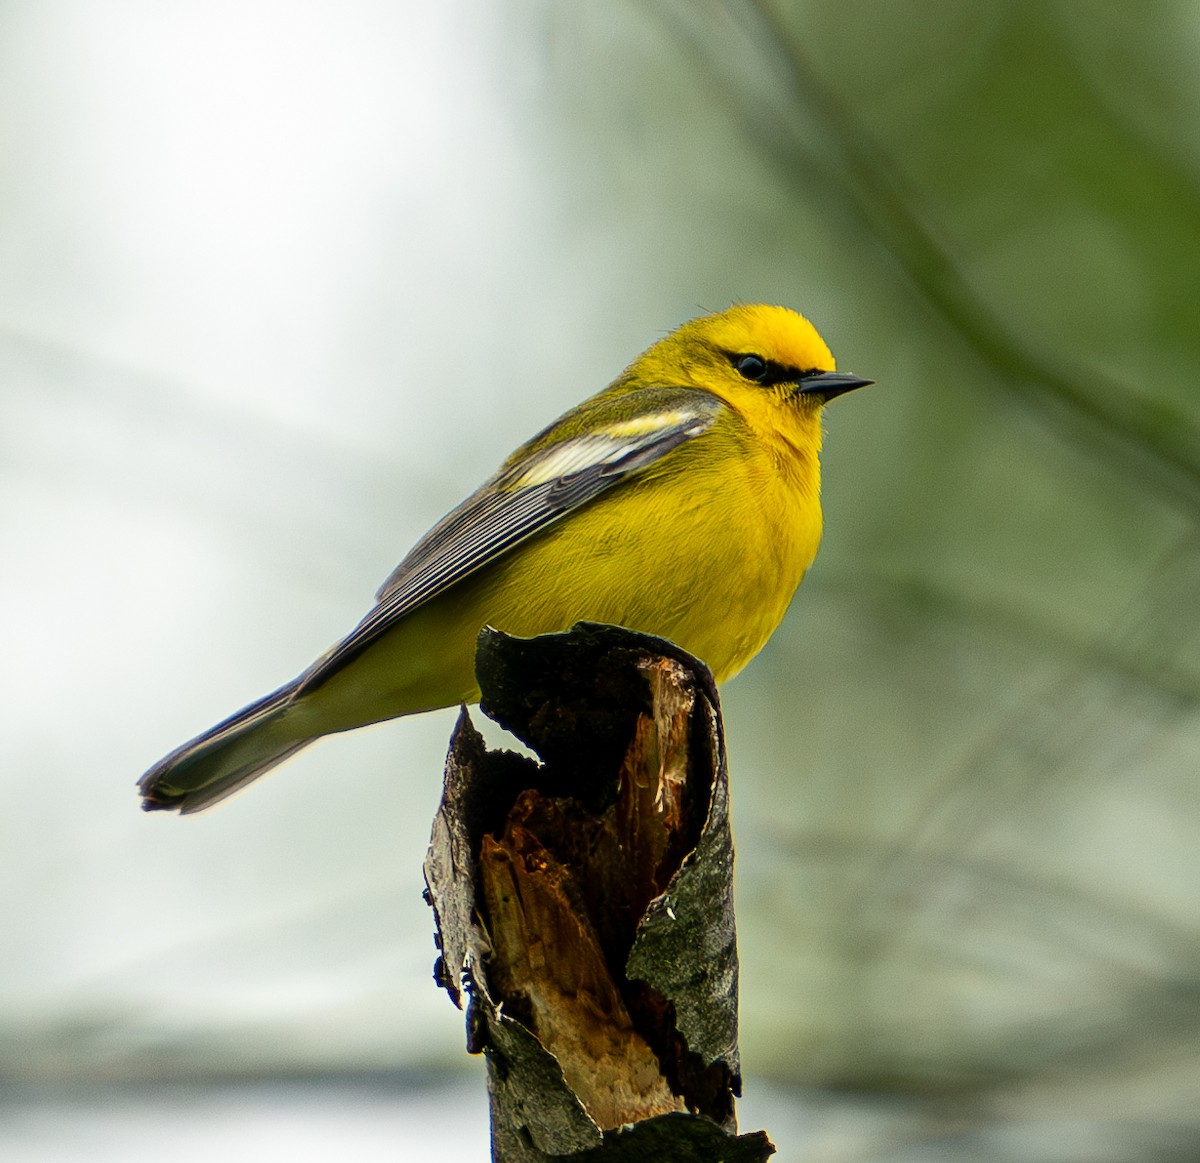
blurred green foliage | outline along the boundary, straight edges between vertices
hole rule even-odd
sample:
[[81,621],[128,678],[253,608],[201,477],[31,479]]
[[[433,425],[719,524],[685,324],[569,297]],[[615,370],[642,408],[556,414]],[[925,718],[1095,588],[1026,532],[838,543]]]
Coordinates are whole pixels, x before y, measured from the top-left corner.
[[[10,514],[31,576],[18,610],[46,588],[44,562],[62,563],[54,623],[91,615],[97,568],[121,581],[123,637],[83,676],[111,761],[111,807],[92,773],[55,751],[61,732],[18,737],[6,838],[30,857],[2,904],[7,924],[26,923],[28,963],[14,977],[36,985],[48,968],[97,953],[76,994],[40,1008],[11,1004],[0,1072],[85,1070],[87,1062],[117,1062],[128,1075],[156,1061],[175,1072],[354,1065],[451,1053],[412,1018],[434,1004],[415,889],[396,887],[394,834],[421,833],[448,724],[407,724],[375,753],[361,740],[224,809],[207,832],[133,832],[133,758],[154,759],[150,724],[132,724],[136,692],[113,668],[159,659],[146,684],[173,687],[203,670],[174,618],[208,622],[196,632],[239,648],[246,689],[227,695],[225,674],[202,694],[168,689],[181,732],[259,692],[253,663],[280,680],[347,627],[341,593],[383,574],[420,532],[523,437],[612,374],[663,328],[734,299],[779,301],[810,314],[844,367],[879,382],[830,407],[825,458],[826,543],[783,629],[725,695],[738,851],[744,1061],[784,1083],[916,1095],[906,1158],[1192,1159],[1200,1139],[1200,8],[1189,0],[635,0],[454,6],[445,26],[394,24],[366,8],[344,53],[368,92],[394,98],[385,83],[426,55],[446,60],[400,122],[324,121],[330,32],[293,42],[271,24],[246,72],[219,54],[239,43],[233,10],[190,17],[220,32],[191,65],[204,98],[178,131],[168,102],[160,138],[148,147],[133,117],[119,122],[151,174],[180,200],[194,184],[204,192],[220,166],[190,168],[193,137],[221,156],[207,97],[231,69],[246,87],[225,93],[228,109],[250,106],[236,168],[215,186],[238,212],[262,140],[278,144],[280,191],[358,163],[378,183],[340,202],[333,186],[271,235],[261,270],[245,258],[247,274],[279,290],[269,327],[245,307],[260,285],[213,263],[229,284],[215,342],[287,353],[287,423],[257,419],[254,388],[200,406],[179,384],[45,350],[22,314],[58,278],[67,286],[64,315],[89,326],[110,307],[132,238],[144,247],[129,266],[159,293],[148,272],[186,266],[172,223],[95,241],[84,217],[65,229],[76,172],[91,156],[55,119],[95,104],[116,50],[82,35],[65,50],[41,98],[23,49],[37,6],[19,4],[3,16],[11,67],[0,73],[11,229],[0,229]],[[131,513],[125,526],[81,510],[97,533],[81,555],[76,544],[40,555],[62,522],[39,515],[46,495],[112,498]],[[315,326],[287,296],[306,276],[338,295]],[[111,317],[154,353],[158,315]],[[52,805],[15,769],[36,769],[73,789]],[[345,794],[347,773],[368,772],[378,813]],[[208,364],[208,377],[238,372],[244,386],[273,361]],[[159,199],[130,147],[128,192]],[[316,277],[301,260],[325,217],[346,232],[317,239]],[[399,1048],[378,1014],[404,1012],[411,1041]],[[415,899],[402,924],[378,923],[397,895]],[[179,147],[179,174],[153,169],[164,142]],[[50,885],[69,903],[50,909],[26,885]],[[207,331],[180,347],[185,364],[207,350]],[[283,80],[263,97],[251,82],[260,72]],[[233,229],[217,209],[202,239]],[[74,673],[86,638],[69,634]]]
[[878,378],[881,386],[832,411],[826,462],[827,542],[783,632],[726,697],[738,793],[748,1057],[795,1081],[974,1094],[1109,1124],[1122,1151],[1138,1140],[1133,1123],[1186,1120],[1178,1095],[1199,1084],[1200,873],[1197,783],[1200,734],[1200,121],[1200,13],[1190,4],[771,2],[628,5],[599,62],[580,52],[601,20],[551,13],[568,104],[566,142],[596,151],[565,184],[601,184],[612,171],[610,221],[656,199],[690,224],[694,246],[719,266],[713,284],[762,284],[813,315],[846,367]]

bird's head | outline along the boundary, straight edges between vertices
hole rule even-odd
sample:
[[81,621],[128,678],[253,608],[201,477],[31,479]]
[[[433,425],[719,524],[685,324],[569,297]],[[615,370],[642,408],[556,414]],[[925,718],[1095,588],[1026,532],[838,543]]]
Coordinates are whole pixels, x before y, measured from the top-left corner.
[[696,386],[712,392],[736,408],[780,402],[814,416],[823,404],[838,395],[873,382],[851,374],[837,372],[834,357],[810,321],[788,308],[766,305],[738,305],[716,314],[703,316],[686,323],[644,352],[621,379],[632,384],[661,384]]

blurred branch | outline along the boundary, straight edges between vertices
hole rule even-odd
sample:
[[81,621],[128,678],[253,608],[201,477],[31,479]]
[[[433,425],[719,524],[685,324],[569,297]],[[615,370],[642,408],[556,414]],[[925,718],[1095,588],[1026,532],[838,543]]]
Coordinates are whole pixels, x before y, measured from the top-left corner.
[[[992,626],[1036,649],[1037,654],[1060,663],[1057,672],[1035,682],[1031,673],[1018,703],[996,719],[991,729],[975,740],[968,754],[929,789],[924,806],[873,879],[878,892],[905,876],[901,865],[950,841],[962,848],[997,820],[1006,819],[1032,795],[1071,797],[1072,778],[1093,783],[1119,752],[1143,748],[1161,720],[1182,708],[1191,714],[1200,700],[1200,676],[1188,663],[1194,656],[1194,643],[1182,629],[1181,616],[1200,604],[1200,543],[1187,537],[1152,564],[1145,584],[1103,638],[1068,634],[1060,619],[1043,619],[972,592],[938,586],[920,579],[847,579],[837,587],[840,595],[856,587],[857,600],[877,590],[890,617],[937,616],[963,619],[975,627]],[[1114,719],[1113,705],[1133,706],[1131,713]]]
[[[1093,884],[1027,870],[1018,863],[963,851],[960,844],[904,853],[903,866],[896,867],[897,845],[887,836],[837,834],[829,831],[789,832],[781,829],[765,833],[773,851],[797,865],[828,869],[847,892],[830,906],[836,917],[855,916],[862,921],[854,936],[853,957],[886,977],[897,962],[918,961],[927,970],[979,975],[1002,991],[1006,977],[1016,977],[1038,1016],[987,1032],[986,1047],[973,1042],[946,1049],[947,1057],[958,1057],[957,1070],[946,1072],[947,1081],[959,1085],[996,1080],[1014,1072],[1051,1071],[1082,1063],[1129,1059],[1165,1037],[1193,1044],[1200,1027],[1200,1000],[1195,981],[1195,935],[1190,925],[1147,911],[1143,902],[1098,893]],[[1067,988],[1103,999],[1101,1008],[1044,1004],[1042,994]],[[998,946],[987,933],[1000,929],[1011,935]],[[967,885],[970,908],[958,908]]]
[[[925,576],[895,572],[831,574],[827,570],[822,580],[805,582],[810,590],[818,588],[858,602],[873,601],[895,618],[910,619],[920,616],[959,621],[974,627],[990,628],[1045,651],[1058,651],[1065,661],[1074,662],[1082,673],[1109,673],[1186,707],[1200,706],[1200,670],[1149,649],[1146,643],[1117,635],[1074,633],[1062,618],[1044,617],[1027,605],[1023,607],[1005,601],[1001,595],[987,594],[957,578],[950,584]],[[1188,606],[1161,607],[1163,614],[1179,617]]]
[[[917,293],[1012,393],[1035,406],[1074,442],[1088,446],[1091,455],[1121,462],[1130,474],[1194,516],[1200,509],[1200,435],[1189,417],[1157,400],[1151,408],[1142,394],[1092,368],[1034,346],[1008,325],[964,276],[949,246],[918,213],[919,199],[894,162],[853,113],[816,74],[777,12],[764,0],[750,0],[736,9],[764,58],[772,61],[784,85],[783,103],[769,104],[770,98],[757,98],[743,78],[732,80],[727,76],[726,43],[707,36],[697,17],[664,12],[709,78],[722,78],[732,106],[748,134],[793,186],[810,186],[816,178],[887,248]],[[808,145],[801,137],[803,126],[815,130],[818,144]]]
[[[79,345],[26,332],[0,322],[0,393],[9,423],[0,435],[0,482],[25,476],[81,497],[110,494],[131,513],[169,506],[170,520],[204,526],[241,561],[257,560],[268,571],[290,558],[291,568],[308,576],[369,577],[378,567],[380,497],[455,497],[456,486],[449,471],[435,476],[401,460],[381,441],[355,440],[329,426],[317,430],[301,424],[280,408],[270,413],[237,404],[233,398],[207,393],[196,384],[97,353]],[[320,543],[327,549],[316,561],[310,545]],[[311,540],[304,534],[316,526],[322,531]]]

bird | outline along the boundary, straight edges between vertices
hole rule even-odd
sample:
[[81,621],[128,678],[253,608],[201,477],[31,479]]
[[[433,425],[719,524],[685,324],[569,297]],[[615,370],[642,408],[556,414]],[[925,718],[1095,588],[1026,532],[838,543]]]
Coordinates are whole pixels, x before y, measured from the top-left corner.
[[740,304],[686,322],[645,350],[607,387],[570,410],[515,451],[489,479],[423,536],[377,591],[375,604],[354,628],[299,676],[169,753],[137,781],[145,810],[201,811],[226,798],[319,738],[381,721],[479,700],[474,661],[477,636],[488,625],[520,637],[565,630],[579,621],[614,624],[666,638],[705,662],[719,684],[739,672],[775,631],[816,554],[822,531],[819,458],[823,408],[832,398],[874,382],[837,369],[829,349],[809,320],[789,308],[763,304]]

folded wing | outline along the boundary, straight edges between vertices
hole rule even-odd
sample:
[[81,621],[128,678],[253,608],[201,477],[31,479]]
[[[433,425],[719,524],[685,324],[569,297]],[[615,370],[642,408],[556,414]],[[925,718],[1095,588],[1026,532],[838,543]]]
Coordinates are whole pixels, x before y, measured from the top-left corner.
[[[562,419],[511,458],[501,470],[428,532],[393,572],[377,593],[377,604],[357,627],[301,677],[295,696],[315,688],[411,612],[589,502],[637,474],[710,428],[723,405],[709,394],[693,390],[659,388],[591,401]],[[586,419],[586,427],[579,431],[579,420]],[[596,414],[579,416],[584,409]]]

